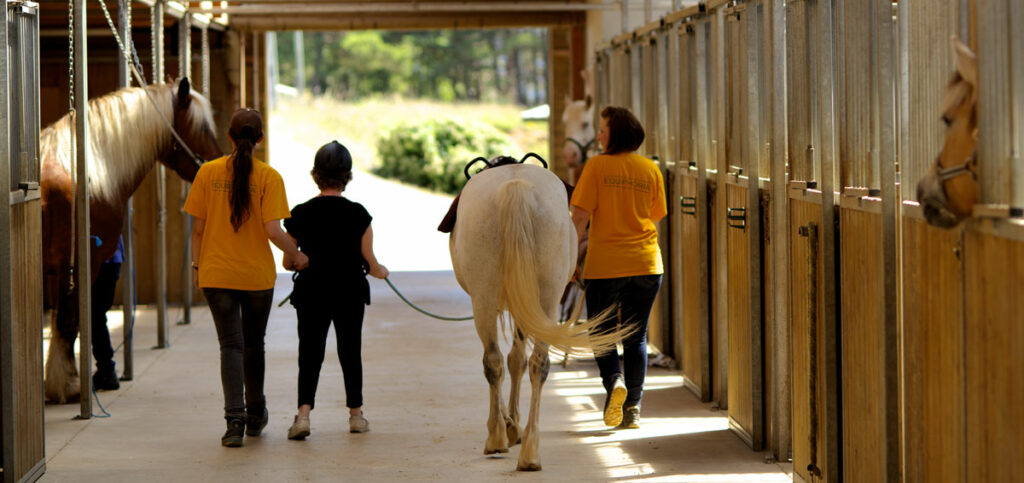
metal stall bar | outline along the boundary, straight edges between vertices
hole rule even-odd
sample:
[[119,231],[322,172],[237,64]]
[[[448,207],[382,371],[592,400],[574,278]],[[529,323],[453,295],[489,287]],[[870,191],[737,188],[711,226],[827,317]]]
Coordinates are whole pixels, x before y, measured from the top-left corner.
[[762,449],[766,435],[765,418],[764,363],[765,357],[763,321],[763,268],[760,183],[761,129],[760,123],[761,111],[759,74],[762,70],[760,51],[761,42],[759,26],[758,5],[754,2],[748,2],[742,11],[737,12],[740,24],[739,28],[741,43],[737,47],[746,57],[738,59],[746,64],[741,67],[742,76],[739,82],[745,82],[742,105],[744,109],[740,128],[746,140],[745,152],[742,161],[748,177],[747,218],[749,257],[748,263],[750,303],[750,364],[752,404],[752,435],[755,449]]
[[[1011,82],[1011,98],[1013,126],[1011,137],[1011,147],[1013,155],[1011,159],[1009,186],[1010,196],[1007,202],[1013,207],[1024,207],[1024,163],[1021,152],[1024,147],[1024,30],[1015,27],[1010,29],[1009,42],[1011,46],[1011,50],[1009,54],[1011,66],[1010,78]],[[1024,19],[1024,4],[1019,1],[1008,1],[1009,13],[1009,25],[1019,26]]]
[[[727,205],[726,192],[729,173],[728,160],[725,154],[726,144],[728,138],[727,125],[727,104],[728,100],[725,40],[725,14],[723,8],[716,8],[711,14],[710,37],[708,53],[710,57],[710,127],[710,155],[714,162],[717,183],[714,205],[718,211],[712,217],[724,216],[722,212]],[[726,409],[728,405],[728,380],[729,368],[727,363],[729,352],[728,301],[726,295],[728,291],[728,250],[725,241],[727,237],[727,226],[723,219],[719,224],[712,221],[715,240],[713,258],[714,275],[716,296],[715,323],[718,327],[718,339],[715,343],[721,368],[718,372],[718,393],[715,397],[720,409]]]
[[709,123],[709,79],[708,44],[710,21],[696,21],[693,26],[693,47],[692,56],[694,60],[693,77],[693,120],[694,132],[693,155],[695,160],[697,180],[695,194],[696,213],[698,232],[698,248],[700,264],[698,268],[698,286],[691,289],[700,291],[698,317],[704,329],[700,340],[701,380],[701,399],[708,402],[714,397],[718,397],[713,388],[718,387],[713,381],[712,352],[712,335],[710,298],[707,292],[711,287],[709,283],[710,272],[709,247],[709,210],[707,171],[713,165]]
[[882,202],[882,240],[884,284],[885,289],[883,340],[885,403],[885,471],[888,481],[898,481],[901,475],[900,457],[899,358],[899,309],[896,298],[900,268],[897,264],[897,236],[899,209],[902,204],[896,193],[896,169],[895,80],[897,61],[895,56],[893,10],[890,0],[875,0],[872,20],[874,43],[876,50],[876,88],[872,90],[878,94],[877,112],[879,145],[877,149],[879,161],[878,172],[880,177]]
[[210,53],[209,30],[208,25],[201,28],[201,57],[202,61],[201,82],[201,91],[209,100],[210,92]]
[[[133,236],[133,200],[130,196],[126,204],[125,219],[122,231],[124,250],[121,281],[122,285],[123,335],[123,366],[120,380],[129,381],[133,379],[134,366],[133,343],[133,332],[135,316],[136,287],[135,272],[135,254]],[[130,45],[132,8],[130,0],[118,0],[118,34],[124,41],[125,45]],[[118,65],[118,83],[120,87],[129,87],[131,83],[131,72],[127,59],[122,58]]]
[[[977,0],[978,47],[978,98],[977,102],[978,132],[982,133],[977,146],[980,202],[987,204],[1005,204],[1010,201],[1012,190],[1012,165],[1019,164],[1019,152],[1014,152],[1011,134],[1014,109],[1011,102],[1011,66],[1010,31],[1019,30],[1010,26],[1010,4],[1015,3],[1011,0]],[[1019,38],[1020,34],[1013,36]]]
[[90,150],[90,142],[88,130],[88,122],[87,15],[85,8],[85,0],[74,0],[73,24],[74,78],[72,89],[74,100],[75,135],[74,139],[75,155],[74,164],[76,168],[75,178],[75,258],[76,262],[74,267],[80,337],[79,347],[80,363],[79,371],[80,385],[80,419],[88,419],[92,417],[91,344],[91,319],[90,224],[88,192],[89,188],[88,169]]
[[[771,179],[771,229],[772,249],[771,258],[774,268],[771,282],[774,298],[771,328],[777,354],[790,354],[789,282],[788,271],[785,267],[789,267],[789,208],[787,191],[786,154],[786,103],[787,99],[786,78],[786,11],[783,5],[770,1],[765,4],[765,30],[768,46],[766,63],[769,74],[767,104],[769,130],[768,137],[769,175]],[[778,461],[787,461],[792,450],[792,386],[790,365],[787,357],[776,357],[773,362],[772,370],[775,375],[770,394],[776,402],[771,418],[776,426],[768,445]]]
[[834,12],[831,0],[816,0],[814,7],[813,25],[809,27],[815,32],[816,43],[821,46],[819,60],[815,63],[818,67],[817,83],[814,87],[817,119],[819,125],[818,136],[822,199],[822,228],[819,234],[822,248],[821,258],[822,270],[823,313],[822,328],[824,344],[820,349],[824,355],[824,365],[822,378],[824,398],[824,426],[833,429],[825,432],[824,449],[824,459],[828,462],[824,477],[829,481],[839,481],[841,464],[840,459],[841,425],[839,409],[839,393],[840,381],[838,348],[839,332],[836,288],[838,275],[836,268],[836,250],[838,246],[836,237],[835,194],[839,178],[836,172],[837,163],[836,126],[838,101],[835,97],[838,63],[835,58],[836,40],[834,33]]
[[[192,16],[187,10],[178,23],[178,47],[179,57],[178,78],[188,77],[192,82],[192,55],[191,22]],[[187,267],[192,259],[192,251],[191,234],[193,222],[192,216],[184,211],[184,202],[188,197],[190,186],[189,182],[182,180],[181,185],[181,205],[183,237],[184,241],[182,266]],[[191,323],[191,312],[193,288],[193,269],[185,268],[181,281],[181,288],[182,320],[178,323],[187,325]]]
[[[166,235],[166,170],[163,164],[158,163],[156,170],[156,191],[157,223],[156,246],[157,253],[153,260],[157,281],[156,301],[157,305],[157,344],[154,348],[160,349],[169,347],[169,327],[167,321],[167,283],[166,260],[167,256]],[[151,9],[152,63],[152,82],[156,84],[164,81],[164,0],[156,0]]]
[[[15,392],[14,371],[9,369],[14,367],[13,316],[13,283],[11,258],[12,252],[11,206],[9,201],[0,203],[0,366],[6,369],[0,372],[0,439],[0,466],[3,470],[3,479],[4,483],[15,481],[13,467],[15,459],[15,434],[14,427],[15,419],[14,396]],[[10,124],[8,115],[9,71],[9,63],[7,50],[8,40],[8,28],[7,9],[5,4],[0,11],[0,42],[5,48],[0,54],[0,117],[0,189],[10,193],[12,160],[10,154],[9,134]]]

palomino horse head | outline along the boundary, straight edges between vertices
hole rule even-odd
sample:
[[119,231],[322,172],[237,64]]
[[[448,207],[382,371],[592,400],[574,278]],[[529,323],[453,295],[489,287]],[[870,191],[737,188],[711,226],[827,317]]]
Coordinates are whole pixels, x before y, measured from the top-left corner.
[[194,159],[176,139],[167,151],[159,156],[160,160],[186,181],[193,181],[202,161],[215,159],[223,154],[217,141],[209,101],[192,89],[188,78],[184,78],[177,82],[176,93],[173,97],[173,122],[175,130],[193,153],[200,159]]
[[976,55],[967,47],[953,38],[952,43],[954,52],[956,69],[946,91],[943,104],[942,119],[947,125],[943,147],[930,170],[917,184],[917,198],[923,208],[926,219],[932,225],[945,228],[952,228],[971,215],[972,208],[978,201],[979,191],[976,176],[977,113],[978,71]]

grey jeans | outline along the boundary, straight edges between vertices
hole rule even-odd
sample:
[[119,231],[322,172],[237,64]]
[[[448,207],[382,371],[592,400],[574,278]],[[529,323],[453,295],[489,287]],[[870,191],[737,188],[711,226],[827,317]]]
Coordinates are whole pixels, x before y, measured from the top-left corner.
[[265,361],[264,338],[272,302],[274,290],[252,291],[212,288],[204,288],[203,293],[208,302],[215,324],[220,345],[221,375],[224,397],[225,420],[246,419],[247,414],[257,417],[261,417],[266,406],[264,391]]

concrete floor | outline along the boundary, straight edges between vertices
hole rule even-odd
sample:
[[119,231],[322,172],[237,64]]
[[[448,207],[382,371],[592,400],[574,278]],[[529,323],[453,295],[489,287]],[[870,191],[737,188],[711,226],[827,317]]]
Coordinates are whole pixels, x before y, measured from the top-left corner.
[[[273,310],[268,330],[266,389],[271,420],[262,437],[246,439],[245,448],[222,448],[219,439],[224,429],[216,336],[208,310],[195,307],[192,326],[173,326],[170,349],[150,350],[155,340],[155,314],[142,311],[136,325],[135,379],[118,390],[97,395],[111,417],[74,421],[79,405],[46,406],[47,469],[42,481],[358,481],[433,480],[496,481],[518,479],[533,481],[680,481],[684,482],[789,481],[790,465],[764,464],[764,454],[750,451],[728,428],[724,413],[712,411],[683,388],[677,372],[650,368],[640,430],[610,431],[600,422],[603,396],[595,365],[590,360],[572,360],[565,369],[555,363],[542,400],[541,473],[514,472],[519,446],[500,458],[482,456],[487,412],[487,386],[482,374],[480,343],[470,322],[442,322],[427,318],[406,307],[383,282],[374,280],[364,328],[364,408],[373,430],[366,434],[348,434],[343,384],[332,341],[329,345],[312,421],[312,434],[304,443],[285,439],[295,409],[297,339],[293,309],[289,305]],[[393,273],[392,281],[413,301],[446,315],[468,315],[471,305],[449,271]],[[275,298],[282,299],[290,289],[290,280],[282,275]],[[529,389],[525,391],[522,406],[527,407]]]

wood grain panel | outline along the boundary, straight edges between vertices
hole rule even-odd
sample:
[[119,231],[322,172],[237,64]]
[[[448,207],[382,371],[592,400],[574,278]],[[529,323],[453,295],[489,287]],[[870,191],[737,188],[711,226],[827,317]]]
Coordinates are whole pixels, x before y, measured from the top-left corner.
[[[825,423],[826,399],[824,394],[826,361],[825,357],[824,300],[825,291],[823,285],[824,269],[822,253],[822,209],[821,204],[798,199],[790,199],[790,296],[792,380],[793,442],[793,471],[807,481],[812,481],[807,469],[810,463],[821,469],[821,475],[829,475],[828,469],[834,462],[828,462],[824,444],[828,428]],[[814,223],[818,229],[818,243],[812,247],[809,238],[800,234],[800,228]],[[813,263],[817,266],[812,280],[810,272],[812,260],[811,256],[815,257]],[[810,345],[812,329],[816,336],[814,346]],[[812,435],[812,417],[816,420],[816,428]],[[812,310],[815,327],[811,328]],[[817,295],[813,301],[810,297],[812,293]],[[813,359],[816,366],[810,366]]]
[[1020,296],[1024,283],[1024,243],[975,230],[972,226],[965,231],[966,340],[966,473],[972,481],[1006,482],[1019,480],[1024,471],[1024,388],[1021,372],[1024,367],[1024,297]]
[[885,481],[886,476],[884,357],[883,351],[884,291],[882,267],[882,222],[880,214],[851,208],[840,208],[840,237],[841,263],[840,285],[841,297],[841,363],[843,430],[842,443],[844,480],[849,481]]
[[[712,375],[713,383],[712,396],[722,409],[728,409],[729,370],[728,361],[728,311],[711,310],[712,324]],[[723,268],[727,268],[726,258],[720,255],[722,251],[719,247],[725,244],[722,227],[725,222],[725,208],[719,204],[719,195],[709,196],[711,219],[710,253],[713,259],[711,264],[714,269],[710,274],[709,281],[711,289],[711,307],[716,307],[725,300],[724,306],[728,309],[728,297],[724,287],[716,278],[722,276]],[[709,186],[713,193],[718,189],[717,181],[713,181],[709,178]]]
[[[728,303],[729,307],[728,324],[728,356],[729,376],[728,391],[729,415],[731,423],[748,444],[755,446],[754,409],[752,389],[754,375],[751,370],[753,359],[759,355],[752,354],[751,339],[751,306],[750,287],[749,252],[750,248],[748,232],[740,228],[728,227],[727,231],[728,269]],[[727,184],[726,200],[729,208],[746,208],[748,199],[747,188],[731,184]]]
[[[709,349],[711,340],[710,333],[709,307],[708,262],[710,253],[706,249],[702,250],[700,242],[701,230],[705,230],[705,236],[709,236],[707,225],[701,226],[697,214],[701,211],[708,212],[706,207],[697,206],[689,209],[693,214],[681,214],[682,236],[682,289],[683,347],[681,361],[682,368],[687,387],[703,401],[710,401],[711,391]],[[682,196],[686,197],[697,198],[697,176],[683,176],[680,182]]]
[[43,319],[42,304],[41,200],[33,200],[11,206],[12,240],[12,302],[14,382],[15,393],[13,398],[14,428],[14,469],[15,479],[27,474],[44,459],[43,397],[42,384],[43,379],[42,328]]
[[903,218],[903,354],[905,479],[909,482],[944,482],[967,481],[965,473],[965,385],[964,374],[965,354],[963,326],[964,308],[963,296],[962,229],[947,230],[931,227],[923,219],[908,216]]

